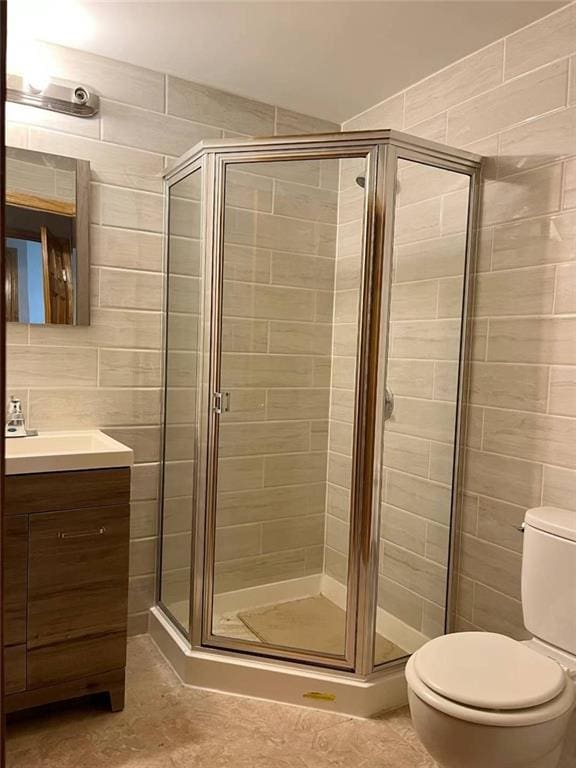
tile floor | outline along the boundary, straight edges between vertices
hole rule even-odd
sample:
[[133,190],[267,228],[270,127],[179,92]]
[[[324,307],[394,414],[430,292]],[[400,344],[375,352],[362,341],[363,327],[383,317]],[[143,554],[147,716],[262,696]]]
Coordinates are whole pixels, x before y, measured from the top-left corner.
[[8,724],[8,768],[436,768],[436,764],[423,750],[412,730],[406,708],[373,720],[356,720],[345,716],[197,690],[183,686],[146,635],[129,641],[127,704],[124,712],[113,714],[89,701],[49,712],[24,714]]

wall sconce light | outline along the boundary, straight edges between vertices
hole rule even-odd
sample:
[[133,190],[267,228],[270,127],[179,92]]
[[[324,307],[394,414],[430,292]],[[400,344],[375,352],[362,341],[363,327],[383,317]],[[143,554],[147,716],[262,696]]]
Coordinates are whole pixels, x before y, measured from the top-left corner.
[[31,75],[25,77],[9,75],[7,81],[6,100],[10,102],[83,118],[91,118],[97,115],[99,110],[99,97],[81,85],[58,85],[50,83],[49,76],[39,72],[38,77]]

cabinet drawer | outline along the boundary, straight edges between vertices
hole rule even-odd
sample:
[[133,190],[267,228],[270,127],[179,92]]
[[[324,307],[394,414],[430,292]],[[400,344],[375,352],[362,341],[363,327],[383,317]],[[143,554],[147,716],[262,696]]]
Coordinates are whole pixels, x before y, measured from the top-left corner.
[[130,499],[130,468],[125,468],[93,470],[7,476],[5,486],[5,507],[7,515],[67,510],[75,510],[92,507],[128,504]]
[[111,507],[43,513],[29,516],[28,633],[28,688],[60,680],[92,674],[124,666],[127,612],[128,546],[129,538],[129,505]]
[[8,694],[20,692],[26,690],[26,645],[9,647],[4,649],[5,681],[5,693]]
[[26,643],[26,602],[27,580],[28,530],[28,516],[15,516],[5,519],[4,528],[5,543],[4,548],[4,645],[9,646]]

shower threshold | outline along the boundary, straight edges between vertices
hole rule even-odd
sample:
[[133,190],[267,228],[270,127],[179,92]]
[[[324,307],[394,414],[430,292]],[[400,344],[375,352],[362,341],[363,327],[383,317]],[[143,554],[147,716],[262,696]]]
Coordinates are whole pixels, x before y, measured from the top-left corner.
[[[403,705],[406,701],[406,688],[401,660],[428,639],[381,610],[377,618],[376,662],[397,662],[363,678],[344,672],[314,668],[301,664],[275,661],[208,648],[193,648],[157,605],[150,612],[150,633],[163,654],[184,683],[196,687],[305,706],[363,717]],[[346,592],[344,586],[324,574],[218,595],[214,601],[214,634],[254,642],[257,655],[257,644],[261,642],[295,644],[309,638],[308,645],[314,650],[329,651],[339,643],[342,631]],[[178,619],[178,604],[170,606]],[[182,602],[183,613],[188,607]]]

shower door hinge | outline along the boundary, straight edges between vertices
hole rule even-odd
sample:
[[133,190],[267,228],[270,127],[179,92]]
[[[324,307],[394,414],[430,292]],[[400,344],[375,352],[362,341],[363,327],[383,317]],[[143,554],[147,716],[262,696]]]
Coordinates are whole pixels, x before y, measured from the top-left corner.
[[212,409],[214,413],[219,414],[225,413],[230,411],[230,392],[213,392],[213,402]]

